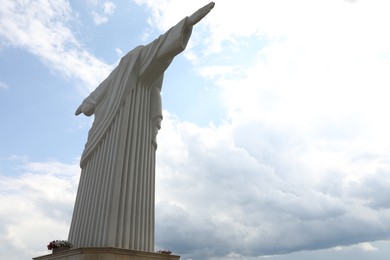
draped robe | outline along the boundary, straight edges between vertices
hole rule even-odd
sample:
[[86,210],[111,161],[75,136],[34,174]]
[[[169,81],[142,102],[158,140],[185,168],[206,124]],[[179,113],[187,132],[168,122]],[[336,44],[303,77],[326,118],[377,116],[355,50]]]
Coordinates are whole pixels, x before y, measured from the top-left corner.
[[163,78],[163,74],[175,56],[184,50],[191,34],[192,27],[187,24],[187,17],[148,45],[137,47],[122,58],[118,66],[111,73],[83,102],[91,107],[87,114],[94,114],[95,118],[89,133],[87,142],[80,163],[82,170],[68,240],[76,247],[113,247],[154,252],[154,214],[155,180],[155,151],[157,147],[156,137],[162,118],[161,98],[160,94]]

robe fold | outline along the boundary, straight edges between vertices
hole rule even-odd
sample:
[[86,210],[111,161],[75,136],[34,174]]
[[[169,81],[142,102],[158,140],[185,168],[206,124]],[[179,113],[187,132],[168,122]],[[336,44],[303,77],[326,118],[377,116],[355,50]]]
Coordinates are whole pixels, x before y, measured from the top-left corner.
[[118,66],[112,72],[82,103],[89,105],[89,111],[82,111],[86,114],[94,114],[95,118],[89,133],[87,142],[80,163],[82,170],[68,240],[76,247],[113,247],[154,252],[155,151],[157,146],[156,137],[162,118],[161,98],[160,94],[163,78],[163,74],[175,56],[184,50],[191,34],[192,27],[187,25],[187,17],[148,45],[137,47],[122,58]]

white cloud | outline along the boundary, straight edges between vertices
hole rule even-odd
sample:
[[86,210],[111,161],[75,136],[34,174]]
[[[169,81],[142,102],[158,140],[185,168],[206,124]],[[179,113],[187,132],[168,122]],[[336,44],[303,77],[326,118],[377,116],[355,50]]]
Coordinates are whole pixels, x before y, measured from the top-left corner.
[[0,36],[13,46],[25,49],[38,57],[50,67],[66,76],[81,80],[84,84],[87,91],[93,90],[108,73],[111,67],[95,57],[83,48],[82,44],[77,40],[68,24],[75,16],[71,9],[68,2],[64,1],[47,1],[43,0],[39,1],[3,1],[0,10],[0,14],[2,18],[0,21]]
[[108,22],[109,16],[113,15],[115,11],[116,7],[116,6],[113,2],[107,1],[103,3],[96,1],[88,1],[90,2],[90,6],[94,9],[92,12],[93,19],[95,24],[98,25]]
[[115,12],[115,8],[116,8],[115,4],[111,2],[105,2],[104,5],[104,13],[107,14],[113,14]]
[[2,82],[0,82],[0,89],[9,89],[9,87],[6,83]]
[[124,51],[122,49],[118,48],[116,48],[115,51],[118,57],[122,57],[124,55]]
[[359,245],[363,251],[376,251],[379,249],[375,247],[370,243],[366,243],[368,242],[364,243],[359,244]]
[[360,243],[356,245],[348,246],[340,246],[333,248],[333,250],[340,251],[348,251],[353,250],[357,248],[361,250],[361,251],[370,252],[374,252],[378,250],[378,248],[374,246],[373,245],[372,243],[364,242],[365,243]]
[[92,13],[93,19],[95,24],[99,25],[107,22],[108,20],[109,19],[105,16],[98,13],[94,11]]
[[9,259],[25,259],[40,255],[47,254],[46,245],[51,241],[57,239],[67,239],[69,229],[71,213],[73,207],[79,174],[79,169],[78,164],[67,165],[55,161],[39,162],[32,162],[28,161],[24,158],[19,162],[15,157],[13,161],[15,165],[20,164],[19,175],[13,176],[5,174],[0,174],[0,204],[3,206],[0,214],[0,228],[1,232],[0,241],[0,250],[2,257]]
[[213,79],[218,78],[225,75],[229,75],[233,74],[235,70],[233,67],[229,66],[225,66],[221,65],[223,66],[211,66],[201,67],[199,70],[200,75],[203,77]]

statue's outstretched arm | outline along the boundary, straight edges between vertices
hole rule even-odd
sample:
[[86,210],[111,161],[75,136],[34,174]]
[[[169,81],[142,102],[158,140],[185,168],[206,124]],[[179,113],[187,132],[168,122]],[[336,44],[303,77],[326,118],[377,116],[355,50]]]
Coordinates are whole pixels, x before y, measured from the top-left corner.
[[90,116],[94,114],[96,109],[97,104],[99,104],[100,100],[102,100],[104,97],[110,84],[110,83],[113,73],[114,75],[117,68],[109,75],[109,77],[104,80],[93,92],[91,92],[89,96],[84,99],[82,103],[77,109],[74,115],[78,115],[82,113],[87,116]]
[[213,8],[215,4],[211,2],[195,12],[190,16],[183,19],[164,34],[143,48],[143,53],[141,61],[140,76],[141,80],[145,82],[152,82],[165,71],[175,56],[184,50],[190,37],[193,25],[194,25],[204,18]]

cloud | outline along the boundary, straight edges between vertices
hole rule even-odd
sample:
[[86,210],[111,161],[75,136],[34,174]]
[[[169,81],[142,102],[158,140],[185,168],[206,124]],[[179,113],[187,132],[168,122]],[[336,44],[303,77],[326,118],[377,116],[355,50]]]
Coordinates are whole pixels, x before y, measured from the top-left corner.
[[98,25],[105,23],[109,22],[108,21],[109,16],[113,15],[115,11],[116,7],[116,6],[113,2],[107,1],[103,3],[102,3],[95,1],[90,1],[90,4],[94,10],[92,12],[93,19],[95,24]]
[[124,51],[122,49],[118,48],[116,48],[115,51],[118,57],[122,57],[124,55]]
[[[303,250],[314,250],[334,247],[338,245],[349,245],[370,240],[389,239],[390,229],[385,226],[390,217],[390,212],[387,206],[380,212],[369,202],[370,196],[355,196],[369,186],[374,190],[378,190],[377,198],[386,198],[379,183],[372,183],[361,180],[364,185],[357,187],[348,181],[349,171],[354,168],[370,169],[374,174],[381,174],[376,169],[377,165],[368,160],[363,164],[357,161],[348,163],[348,168],[340,168],[338,173],[331,176],[329,171],[323,176],[305,165],[305,157],[313,152],[310,147],[302,147],[300,152],[289,139],[295,137],[288,128],[275,133],[264,124],[225,125],[218,127],[201,128],[187,122],[182,122],[166,112],[159,138],[156,203],[156,242],[158,248],[167,248],[187,258],[197,257],[207,259],[212,256],[226,257],[234,252],[238,259],[251,256],[283,254]],[[389,178],[383,175],[379,178],[371,177],[386,183]],[[321,187],[322,182],[331,185],[332,189]],[[331,182],[323,178],[334,178]]]
[[376,251],[379,249],[375,247],[370,243],[361,243],[360,246],[363,251]]
[[[10,45],[15,47],[24,49],[40,58],[50,68],[68,77],[77,79],[82,81],[87,92],[95,88],[105,76],[107,76],[112,67],[106,64],[89,53],[76,38],[69,26],[70,22],[76,19],[76,15],[73,12],[68,2],[64,1],[42,1],[3,1],[0,10],[0,14],[2,18],[0,22],[0,37]],[[111,6],[106,9],[110,10]]]
[[0,82],[0,89],[7,89],[5,90],[9,89],[9,87],[6,83]]
[[368,252],[373,252],[378,250],[378,248],[374,246],[370,243],[366,242],[362,243],[360,243],[356,245],[350,246],[343,246],[335,247],[334,250],[339,251],[345,251],[352,250],[356,248],[360,249],[361,251]]
[[67,235],[70,223],[71,214],[78,184],[79,170],[78,164],[64,164],[56,161],[34,162],[29,161],[24,158],[19,160],[15,157],[12,159],[13,165],[19,165],[18,170],[18,175],[11,176],[5,172],[0,174],[0,201],[2,208],[0,215],[0,226],[1,234],[0,239],[1,243],[0,250],[2,256],[8,259],[25,259],[40,255],[47,254],[46,245],[51,241],[57,239],[67,239]]

